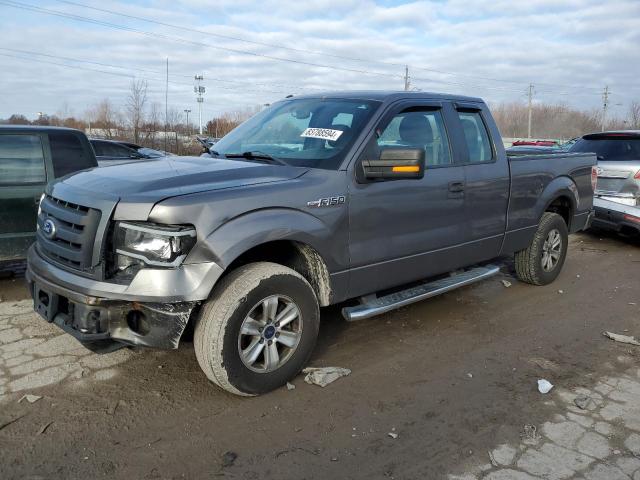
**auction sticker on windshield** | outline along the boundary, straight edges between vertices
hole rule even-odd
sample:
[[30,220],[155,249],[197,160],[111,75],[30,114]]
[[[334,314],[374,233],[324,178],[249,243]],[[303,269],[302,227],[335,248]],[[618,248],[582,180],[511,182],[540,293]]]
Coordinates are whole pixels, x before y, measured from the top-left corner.
[[307,128],[302,132],[301,137],[314,138],[329,140],[334,141],[338,139],[342,135],[343,131],[339,130],[320,128]]

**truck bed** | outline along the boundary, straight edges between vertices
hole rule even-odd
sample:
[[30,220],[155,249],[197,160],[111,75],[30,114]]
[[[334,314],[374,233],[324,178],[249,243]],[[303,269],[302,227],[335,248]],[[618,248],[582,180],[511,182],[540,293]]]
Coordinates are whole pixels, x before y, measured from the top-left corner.
[[593,207],[593,196],[591,182],[592,167],[598,162],[594,153],[570,153],[569,152],[519,155],[507,155],[510,172],[510,199],[507,214],[506,236],[503,253],[509,253],[525,248],[538,224],[539,216],[554,199],[546,195],[547,191],[557,193],[557,186],[562,188],[570,210],[569,227],[572,232],[581,229]]

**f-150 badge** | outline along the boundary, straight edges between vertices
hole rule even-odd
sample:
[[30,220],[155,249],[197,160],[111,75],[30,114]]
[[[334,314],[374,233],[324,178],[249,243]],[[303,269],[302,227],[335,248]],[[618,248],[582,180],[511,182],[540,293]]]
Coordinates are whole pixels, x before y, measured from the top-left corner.
[[330,197],[321,198],[317,200],[307,202],[307,206],[316,208],[334,206],[344,204],[346,200],[345,196],[334,196]]

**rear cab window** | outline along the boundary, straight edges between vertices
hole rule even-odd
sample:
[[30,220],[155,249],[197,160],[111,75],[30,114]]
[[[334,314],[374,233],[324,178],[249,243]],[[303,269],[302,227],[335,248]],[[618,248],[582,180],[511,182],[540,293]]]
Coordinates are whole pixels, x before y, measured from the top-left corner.
[[77,135],[71,132],[50,132],[49,137],[54,174],[56,178],[82,170],[96,166],[95,160],[89,153]]
[[482,118],[480,111],[468,111],[460,110],[458,115],[462,128],[469,156],[468,163],[479,163],[492,162],[494,157],[490,139],[487,128]]
[[46,183],[46,175],[44,153],[41,137],[38,135],[24,134],[0,134],[0,185],[27,185],[42,184]]

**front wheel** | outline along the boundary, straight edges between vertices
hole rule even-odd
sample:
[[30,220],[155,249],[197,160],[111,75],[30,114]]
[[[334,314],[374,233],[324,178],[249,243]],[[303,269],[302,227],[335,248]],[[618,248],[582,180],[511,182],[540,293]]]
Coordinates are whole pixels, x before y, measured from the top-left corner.
[[536,285],[545,285],[554,281],[560,273],[566,257],[568,245],[568,229],[564,220],[560,215],[550,212],[545,212],[542,217],[537,230],[529,247],[515,254],[515,267],[518,278],[522,281]]
[[300,274],[282,265],[262,262],[245,265],[232,272],[217,285],[203,308],[194,332],[194,342],[196,357],[202,369],[209,379],[226,390],[239,395],[255,395],[268,392],[283,385],[294,377],[306,364],[314,348],[319,328],[319,307],[313,288]]

